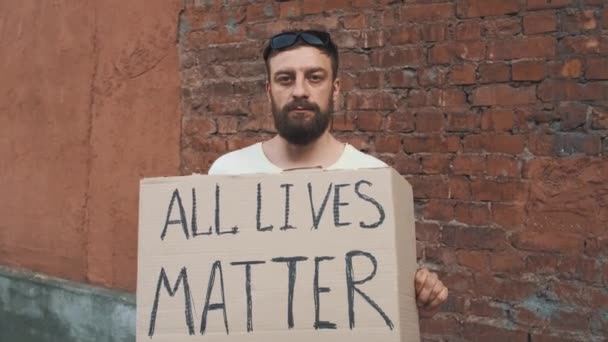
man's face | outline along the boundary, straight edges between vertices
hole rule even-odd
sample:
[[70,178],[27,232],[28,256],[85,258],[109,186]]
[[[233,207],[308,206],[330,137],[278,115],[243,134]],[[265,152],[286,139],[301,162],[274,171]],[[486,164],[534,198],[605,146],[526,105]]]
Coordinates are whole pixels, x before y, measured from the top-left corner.
[[267,93],[271,102],[275,126],[279,134],[291,144],[304,145],[311,143],[322,135],[329,127],[333,110],[334,97],[339,94],[339,79],[333,80],[330,57],[314,47],[302,46],[295,49],[282,52],[272,57],[269,62],[269,69],[270,79],[267,85]]

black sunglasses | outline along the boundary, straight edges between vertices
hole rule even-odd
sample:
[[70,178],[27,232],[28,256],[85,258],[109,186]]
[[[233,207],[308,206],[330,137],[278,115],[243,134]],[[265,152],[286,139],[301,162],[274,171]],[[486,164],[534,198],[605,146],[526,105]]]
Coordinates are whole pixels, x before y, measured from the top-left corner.
[[306,43],[313,46],[328,46],[330,42],[330,36],[327,32],[317,31],[307,30],[309,31],[303,31],[289,32],[281,33],[275,36],[270,39],[270,47],[273,49],[281,49],[289,47],[295,44],[299,40],[297,39],[302,39]]

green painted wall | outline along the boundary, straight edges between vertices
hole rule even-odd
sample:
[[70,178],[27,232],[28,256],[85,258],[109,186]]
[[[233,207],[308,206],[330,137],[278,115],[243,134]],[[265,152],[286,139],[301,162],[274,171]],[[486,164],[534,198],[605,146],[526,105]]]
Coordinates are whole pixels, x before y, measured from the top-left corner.
[[135,297],[131,294],[96,288],[28,272],[20,272],[0,267],[0,341],[7,342],[110,342],[135,341]]

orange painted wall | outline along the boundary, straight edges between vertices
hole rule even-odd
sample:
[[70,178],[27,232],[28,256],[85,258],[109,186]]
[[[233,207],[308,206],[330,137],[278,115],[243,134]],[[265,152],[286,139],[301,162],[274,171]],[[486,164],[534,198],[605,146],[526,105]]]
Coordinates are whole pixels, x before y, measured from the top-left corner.
[[181,0],[126,1],[104,0],[5,1],[0,3],[0,230],[0,264],[109,287],[134,291],[136,274],[138,185],[140,177],[178,174],[180,125],[179,78],[176,33]]

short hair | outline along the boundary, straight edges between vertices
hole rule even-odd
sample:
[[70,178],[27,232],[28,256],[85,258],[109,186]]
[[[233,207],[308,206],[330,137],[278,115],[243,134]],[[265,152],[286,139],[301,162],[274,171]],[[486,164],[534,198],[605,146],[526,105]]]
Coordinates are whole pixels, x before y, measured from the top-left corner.
[[[270,72],[269,59],[282,52],[291,50],[303,46],[308,46],[316,48],[325,54],[329,56],[331,62],[332,74],[334,81],[337,77],[339,66],[339,55],[337,45],[333,42],[329,33],[324,31],[328,35],[328,40],[327,44],[321,45],[313,45],[308,43],[300,37],[295,43],[287,47],[279,49],[273,49],[270,43],[272,38],[269,39],[263,52],[263,56],[265,63],[268,77],[270,78]],[[306,32],[306,30],[290,30],[288,31],[284,31],[278,34],[291,33],[299,33]]]

